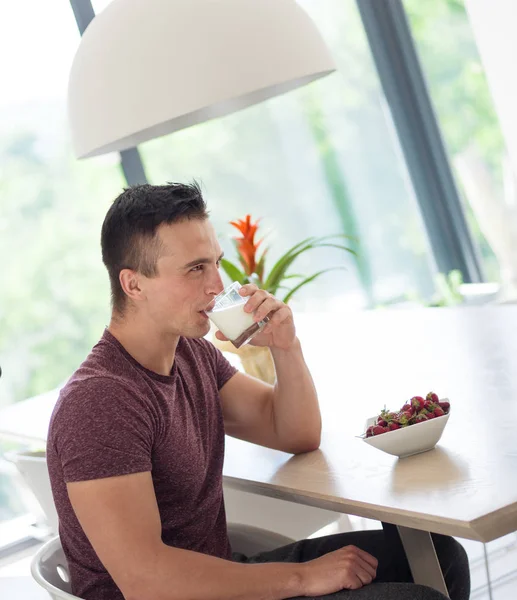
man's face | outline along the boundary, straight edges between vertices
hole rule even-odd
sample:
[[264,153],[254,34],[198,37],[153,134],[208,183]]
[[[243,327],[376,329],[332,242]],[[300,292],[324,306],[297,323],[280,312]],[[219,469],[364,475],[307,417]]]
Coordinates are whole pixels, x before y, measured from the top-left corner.
[[224,289],[219,270],[222,253],[213,228],[208,219],[201,220],[193,219],[159,227],[157,233],[163,245],[157,264],[157,276],[143,279],[142,283],[145,294],[142,307],[157,329],[169,334],[195,338],[203,337],[210,329],[210,323],[204,311],[211,308],[215,296]]

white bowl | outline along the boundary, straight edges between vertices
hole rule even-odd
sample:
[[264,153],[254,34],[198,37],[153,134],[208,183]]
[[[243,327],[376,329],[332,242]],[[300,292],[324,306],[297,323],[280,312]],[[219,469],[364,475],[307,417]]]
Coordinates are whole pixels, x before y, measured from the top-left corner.
[[[387,453],[401,458],[424,452],[433,449],[440,439],[450,416],[450,412],[446,415],[374,436],[362,438],[366,443],[378,449]],[[377,416],[372,419],[368,419],[367,426],[377,423]],[[442,401],[448,401],[446,398]]]

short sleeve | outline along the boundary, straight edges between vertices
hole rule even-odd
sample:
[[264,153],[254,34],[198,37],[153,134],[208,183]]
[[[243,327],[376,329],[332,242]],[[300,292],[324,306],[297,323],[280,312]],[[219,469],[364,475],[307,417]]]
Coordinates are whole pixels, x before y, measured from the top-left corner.
[[74,482],[151,471],[151,459],[154,436],[153,420],[144,402],[122,384],[108,378],[99,377],[76,382],[60,400],[51,421],[49,433],[62,468],[65,482]]
[[221,351],[213,345],[210,341],[204,339],[202,340],[206,352],[208,353],[215,373],[217,384],[217,389],[220,390],[238,371],[225,357]]

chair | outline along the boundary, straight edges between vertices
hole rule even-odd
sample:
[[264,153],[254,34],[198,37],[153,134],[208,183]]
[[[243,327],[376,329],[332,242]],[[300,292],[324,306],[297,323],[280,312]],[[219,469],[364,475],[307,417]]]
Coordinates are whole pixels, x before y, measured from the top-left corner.
[[36,582],[46,590],[53,600],[77,600],[78,597],[71,594],[71,587],[68,566],[61,544],[59,535],[43,545],[34,556],[31,562],[31,573]]
[[295,540],[289,537],[270,530],[257,527],[251,525],[235,523],[228,523],[227,526],[229,539],[233,552],[241,553],[249,556],[284,546],[294,542]]
[[[43,545],[34,556],[31,562],[31,573],[36,582],[46,590],[53,600],[77,600],[78,596],[72,595],[68,565],[61,544],[59,535]],[[233,551],[249,555],[273,549],[293,542],[294,540],[276,533],[246,525],[228,524],[228,531]]]
[[58,517],[53,498],[51,488],[47,466],[46,455],[45,451],[13,451],[5,454],[5,459],[11,462],[15,465],[37,500],[45,516],[50,529],[53,534],[58,534]]
[[353,527],[348,515],[278,499],[242,491],[233,487],[231,482],[224,482],[223,487],[226,513],[228,522],[249,525],[262,529],[266,529],[297,540],[331,534],[352,531]]

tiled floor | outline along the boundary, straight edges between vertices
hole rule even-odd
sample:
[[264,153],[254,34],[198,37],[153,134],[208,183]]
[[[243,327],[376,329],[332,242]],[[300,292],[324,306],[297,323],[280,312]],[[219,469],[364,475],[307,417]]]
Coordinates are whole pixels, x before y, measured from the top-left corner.
[[488,568],[491,585],[491,593],[488,588],[487,581],[487,568],[484,558],[483,544],[469,541],[462,541],[468,552],[471,564],[472,588],[471,600],[516,600],[517,596],[517,534],[512,534],[486,545],[488,556]]
[[50,600],[50,596],[34,581],[30,575],[30,562],[33,554],[37,550],[38,546],[34,546],[13,557],[0,561],[0,600]]
[[[517,535],[516,533],[486,545],[489,556],[489,568],[491,583],[491,595],[488,588],[486,567],[484,556],[483,544],[464,540],[462,542],[468,552],[471,564],[472,588],[471,600],[517,600]],[[37,547],[33,547],[15,556],[0,562],[0,600],[49,600],[49,596],[30,578],[30,561]]]

